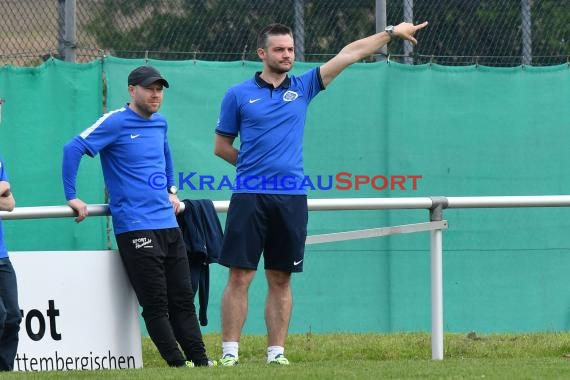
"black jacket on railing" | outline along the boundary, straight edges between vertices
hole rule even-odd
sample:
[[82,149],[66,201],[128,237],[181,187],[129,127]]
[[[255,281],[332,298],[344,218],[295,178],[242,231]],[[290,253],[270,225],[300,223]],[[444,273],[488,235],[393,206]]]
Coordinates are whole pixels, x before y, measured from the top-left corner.
[[201,326],[205,326],[208,324],[207,311],[209,296],[209,264],[218,262],[220,254],[223,236],[222,228],[217,213],[211,200],[204,199],[200,200],[194,200],[184,199],[185,210],[176,217],[183,236],[188,256],[191,273],[193,293],[198,294],[199,300],[199,311],[198,315]]

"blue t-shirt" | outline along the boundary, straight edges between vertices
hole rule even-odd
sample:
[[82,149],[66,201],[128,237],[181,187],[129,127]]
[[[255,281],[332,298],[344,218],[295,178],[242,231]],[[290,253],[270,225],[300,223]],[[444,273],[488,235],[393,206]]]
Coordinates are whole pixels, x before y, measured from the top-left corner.
[[302,186],[304,175],[302,144],[307,110],[310,101],[324,88],[318,67],[298,76],[288,76],[281,85],[277,88],[266,82],[256,73],[255,77],[230,88],[227,92],[222,102],[220,115],[216,129],[216,133],[224,136],[239,137],[241,142],[236,165],[236,181],[234,185],[234,193],[301,194],[306,194],[306,188]]
[[109,194],[109,207],[112,217],[115,234],[138,230],[174,228],[178,226],[165,186],[174,184],[172,162],[167,137],[167,121],[160,113],[154,113],[148,120],[133,111],[127,106],[105,114],[90,127],[72,140],[64,149],[63,181],[67,200],[75,198],[75,176],[81,155],[75,155],[71,152],[76,148],[92,157],[99,153],[104,177]]
[[[0,259],[8,257],[8,252],[4,242],[4,235],[3,231],[2,222],[0,218]],[[5,169],[3,160],[0,156],[0,181],[8,181],[8,178]]]

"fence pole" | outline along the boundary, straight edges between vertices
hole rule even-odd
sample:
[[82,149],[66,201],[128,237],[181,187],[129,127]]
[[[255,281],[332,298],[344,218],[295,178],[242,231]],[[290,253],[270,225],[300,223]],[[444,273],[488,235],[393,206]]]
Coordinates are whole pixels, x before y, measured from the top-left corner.
[[295,55],[295,59],[299,61],[305,61],[304,53],[305,51],[305,36],[304,13],[304,6],[305,0],[294,0],[294,23]]
[[58,26],[57,37],[57,53],[59,57],[63,58],[65,55],[64,47],[65,43],[65,0],[58,0],[58,18],[57,22]]
[[[375,0],[375,23],[376,33],[384,31],[387,24],[387,19],[386,0]],[[387,45],[384,45],[380,50],[381,55],[377,57],[377,61],[381,61],[385,60],[388,54]]]
[[65,61],[70,62],[75,62],[76,60],[76,0],[65,0],[65,9],[64,22],[65,26],[64,49],[64,53]]
[[521,19],[522,41],[522,65],[532,65],[532,27],[531,4],[531,0],[521,0]]
[[[414,0],[403,0],[403,21],[411,23],[414,23],[413,16],[413,12]],[[409,41],[405,40],[403,41],[404,51],[404,62],[407,64],[413,64],[413,56],[412,58],[413,50],[413,44]]]

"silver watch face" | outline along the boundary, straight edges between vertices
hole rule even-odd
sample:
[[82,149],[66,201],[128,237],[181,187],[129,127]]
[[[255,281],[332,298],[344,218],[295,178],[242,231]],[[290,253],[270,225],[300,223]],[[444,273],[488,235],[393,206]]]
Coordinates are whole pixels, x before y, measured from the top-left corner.
[[392,36],[394,33],[394,26],[390,25],[385,28],[385,31]]
[[168,187],[167,192],[170,194],[175,194],[173,195],[177,194],[178,189],[177,188],[177,187],[173,185]]

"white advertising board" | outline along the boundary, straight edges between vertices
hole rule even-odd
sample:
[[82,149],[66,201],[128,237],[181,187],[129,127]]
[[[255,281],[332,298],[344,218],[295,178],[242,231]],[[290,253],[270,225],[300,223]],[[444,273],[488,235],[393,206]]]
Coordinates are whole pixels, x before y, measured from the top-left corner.
[[37,251],[33,252],[9,252],[18,280],[19,304],[23,314],[19,337],[20,341],[14,367],[14,371],[54,371],[142,368],[141,339],[138,316],[138,302],[128,280],[118,253],[114,251]]

